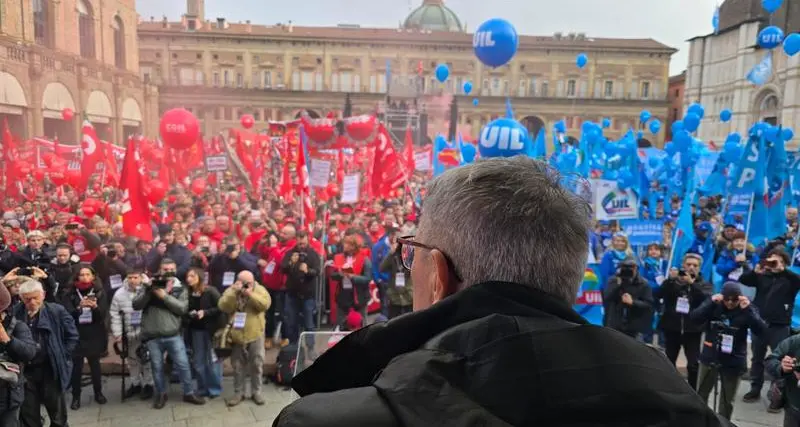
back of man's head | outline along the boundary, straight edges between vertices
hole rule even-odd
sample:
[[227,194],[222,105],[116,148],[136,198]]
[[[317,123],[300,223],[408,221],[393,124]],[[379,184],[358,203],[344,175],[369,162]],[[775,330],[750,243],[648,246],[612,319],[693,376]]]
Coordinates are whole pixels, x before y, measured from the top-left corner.
[[416,240],[435,247],[450,258],[463,287],[489,281],[502,281],[528,285],[573,303],[584,276],[588,250],[588,239],[591,222],[591,208],[588,202],[562,184],[562,178],[555,170],[544,163],[524,156],[485,159],[451,170],[429,182]]

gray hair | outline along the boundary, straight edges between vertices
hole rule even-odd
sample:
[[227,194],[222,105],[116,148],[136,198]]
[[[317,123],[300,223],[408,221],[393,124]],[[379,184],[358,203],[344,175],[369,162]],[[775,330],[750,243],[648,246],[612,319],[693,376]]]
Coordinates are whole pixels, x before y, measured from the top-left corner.
[[436,247],[449,257],[462,281],[462,287],[489,281],[502,281],[528,285],[573,304],[585,273],[591,218],[591,207],[587,202],[562,185],[560,175],[545,163],[523,156],[483,159],[472,164],[453,169],[434,179],[428,184],[417,235],[421,242]]
[[42,284],[38,281],[30,278],[26,278],[19,284],[18,294],[25,294],[35,292],[44,292]]

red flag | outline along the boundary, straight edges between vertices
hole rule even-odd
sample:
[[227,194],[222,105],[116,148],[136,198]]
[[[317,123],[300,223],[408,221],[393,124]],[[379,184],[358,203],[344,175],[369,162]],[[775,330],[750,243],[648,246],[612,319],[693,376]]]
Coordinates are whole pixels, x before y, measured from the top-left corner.
[[132,138],[128,139],[120,182],[120,188],[123,192],[122,209],[123,231],[126,235],[135,237],[141,240],[152,242],[153,238],[150,222],[150,211],[148,202],[144,192],[143,180],[145,175],[143,163],[138,150]]
[[297,167],[297,173],[299,185],[298,191],[302,198],[304,218],[304,222],[307,229],[311,230],[311,226],[316,219],[315,211],[311,199],[311,191],[309,174],[305,154],[302,143],[298,144]]
[[105,170],[105,181],[104,185],[110,185],[115,187],[119,185],[120,176],[114,151],[110,142],[102,141],[105,153],[105,162],[104,166]]
[[370,181],[372,188],[373,197],[389,197],[389,192],[403,185],[407,178],[401,158],[397,154],[391,141],[391,139],[383,125],[380,125],[378,136],[376,139],[375,150],[372,166],[372,172]]
[[404,162],[406,169],[407,174],[410,175],[415,171],[415,164],[414,151],[412,130],[409,125],[406,130],[405,136],[404,147]]
[[77,191],[86,191],[90,177],[96,172],[97,165],[101,160],[103,156],[103,151],[97,136],[94,128],[90,122],[87,120],[83,123],[81,143],[83,157],[81,164],[81,178],[77,186]]

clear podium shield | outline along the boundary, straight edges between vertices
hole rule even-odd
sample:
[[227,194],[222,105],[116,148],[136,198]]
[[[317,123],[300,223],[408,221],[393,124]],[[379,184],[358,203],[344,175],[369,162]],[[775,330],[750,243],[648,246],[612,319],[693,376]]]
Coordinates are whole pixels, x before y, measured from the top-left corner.
[[[318,357],[341,340],[345,336],[350,332],[330,331],[319,331],[317,332],[302,332],[300,336],[299,341],[294,372],[295,376],[312,365]],[[292,389],[292,400],[300,398]]]

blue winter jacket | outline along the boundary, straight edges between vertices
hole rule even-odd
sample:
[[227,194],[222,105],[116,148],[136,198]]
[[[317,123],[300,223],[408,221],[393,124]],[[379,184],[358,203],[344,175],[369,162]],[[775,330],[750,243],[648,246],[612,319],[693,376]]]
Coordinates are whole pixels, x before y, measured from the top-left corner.
[[[67,390],[70,386],[72,370],[72,355],[79,341],[79,335],[73,318],[61,304],[44,302],[40,309],[38,322],[36,326],[38,333],[44,335],[48,346],[47,350],[53,371],[58,377],[62,390]],[[26,322],[26,310],[24,305],[20,304],[14,308],[14,315],[20,322]]]
[[[371,257],[371,262],[373,266],[379,266],[391,250],[391,246],[389,242],[388,236],[384,235],[372,248]],[[390,279],[390,276],[388,272],[381,272],[379,268],[373,268],[372,271],[373,280],[377,283],[388,283]]]

